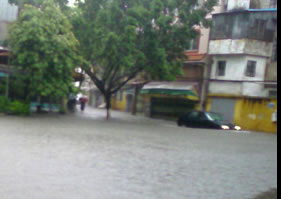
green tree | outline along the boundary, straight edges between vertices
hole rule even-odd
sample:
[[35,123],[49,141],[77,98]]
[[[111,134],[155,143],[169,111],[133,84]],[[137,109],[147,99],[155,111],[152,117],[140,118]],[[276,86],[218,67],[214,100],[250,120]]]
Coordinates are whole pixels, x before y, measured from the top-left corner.
[[21,77],[24,83],[24,95],[27,100],[34,96],[55,97],[65,96],[72,87],[72,71],[79,59],[77,49],[79,43],[72,32],[72,27],[67,18],[63,15],[58,7],[51,1],[45,1],[40,8],[35,7],[31,5],[25,5],[17,21],[10,26],[9,33],[9,45],[11,49],[12,55],[11,59],[13,64],[18,66],[23,75]]
[[[9,3],[12,4],[19,6],[19,8],[20,12],[23,8],[25,4],[32,5],[37,7],[41,7],[44,1],[45,0],[8,0]],[[54,4],[55,3],[61,8],[59,9],[66,10],[68,7],[67,8],[68,0],[54,0]]]
[[197,33],[194,28],[195,24],[207,27],[210,23],[205,17],[212,9],[217,0],[209,0],[199,7],[196,0],[94,0],[86,0],[84,1],[78,1],[78,8],[75,8],[72,17],[72,22],[76,37],[80,42],[80,51],[85,59],[88,63],[82,66],[98,88],[105,97],[107,113],[109,119],[110,97],[129,81],[137,76],[139,73],[144,72],[147,79],[172,80],[181,73],[182,60],[184,56],[183,52],[189,45],[190,40],[195,37]]

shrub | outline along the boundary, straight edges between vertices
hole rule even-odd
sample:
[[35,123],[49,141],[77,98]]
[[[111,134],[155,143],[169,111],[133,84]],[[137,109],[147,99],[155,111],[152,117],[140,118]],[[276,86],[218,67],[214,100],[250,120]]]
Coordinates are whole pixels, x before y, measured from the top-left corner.
[[7,110],[9,103],[9,102],[8,98],[4,96],[0,96],[0,112],[5,112]]
[[29,103],[25,103],[20,101],[15,100],[17,101],[10,102],[8,108],[8,112],[9,114],[18,115],[29,115],[30,111],[30,107]]

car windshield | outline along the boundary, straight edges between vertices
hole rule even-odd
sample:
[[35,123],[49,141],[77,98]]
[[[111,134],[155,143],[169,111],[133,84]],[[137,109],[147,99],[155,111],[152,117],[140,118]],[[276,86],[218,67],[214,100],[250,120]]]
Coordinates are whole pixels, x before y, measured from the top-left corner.
[[210,120],[215,121],[224,121],[224,118],[222,117],[223,116],[217,113],[206,113],[207,116]]

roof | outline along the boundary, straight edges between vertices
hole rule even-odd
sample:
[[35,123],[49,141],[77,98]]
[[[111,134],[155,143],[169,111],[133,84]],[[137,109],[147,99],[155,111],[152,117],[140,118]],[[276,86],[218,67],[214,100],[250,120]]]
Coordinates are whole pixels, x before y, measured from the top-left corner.
[[145,85],[144,86],[141,91],[141,94],[155,94],[166,95],[189,96],[193,98],[191,99],[198,100],[198,95],[196,91],[196,86],[198,86],[198,83],[194,82],[187,82],[183,81],[173,82],[161,81],[163,82],[151,82]]
[[263,9],[248,9],[242,10],[244,9],[239,10],[235,10],[226,12],[218,13],[213,14],[214,16],[217,15],[232,14],[237,13],[250,12],[248,13],[253,12],[277,12],[277,8],[267,8]]
[[246,11],[253,12],[267,12],[268,11],[273,12],[271,11],[276,12],[277,12],[277,8],[266,8],[264,9],[249,9]]
[[203,54],[195,53],[186,52],[184,53],[187,57],[188,58],[183,61],[186,62],[191,62],[193,61],[198,62],[202,61],[200,62],[205,62],[206,54]]

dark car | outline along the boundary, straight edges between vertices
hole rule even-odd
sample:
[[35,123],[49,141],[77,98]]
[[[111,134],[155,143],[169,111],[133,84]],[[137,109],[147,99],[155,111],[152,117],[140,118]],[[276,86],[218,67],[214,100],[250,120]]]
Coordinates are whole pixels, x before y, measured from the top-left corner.
[[179,118],[177,122],[178,126],[183,126],[195,128],[207,128],[214,129],[233,130],[241,130],[241,127],[238,126],[228,121],[224,120],[224,118],[220,114],[212,112],[195,111],[191,111],[191,112],[185,114]]

